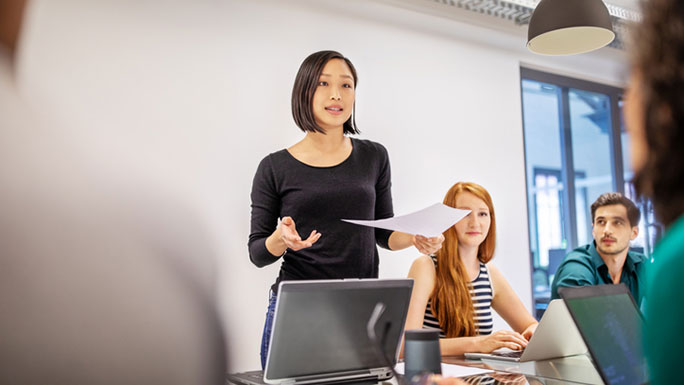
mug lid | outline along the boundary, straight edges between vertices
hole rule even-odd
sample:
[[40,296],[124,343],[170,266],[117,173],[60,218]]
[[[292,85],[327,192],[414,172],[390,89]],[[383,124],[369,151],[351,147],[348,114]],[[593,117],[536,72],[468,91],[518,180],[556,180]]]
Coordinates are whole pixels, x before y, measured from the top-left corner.
[[412,340],[428,341],[439,340],[439,330],[421,329],[413,329],[411,330],[405,330],[405,338],[407,341]]

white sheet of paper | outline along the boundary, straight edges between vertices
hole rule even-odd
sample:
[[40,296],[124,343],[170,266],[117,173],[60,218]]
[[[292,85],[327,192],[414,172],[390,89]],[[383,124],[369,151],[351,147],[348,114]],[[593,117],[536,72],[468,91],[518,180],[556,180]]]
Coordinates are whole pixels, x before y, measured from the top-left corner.
[[452,208],[441,203],[438,203],[421,210],[408,214],[391,218],[378,220],[363,220],[341,219],[344,221],[359,225],[374,227],[429,237],[437,236],[445,231],[467,215],[471,211]]
[[[475,375],[485,373],[489,373],[493,371],[491,370],[474,367],[470,367],[458,365],[449,364],[441,363],[442,375],[444,377],[459,377]],[[395,370],[400,374],[404,374],[404,363],[400,362],[395,366]]]

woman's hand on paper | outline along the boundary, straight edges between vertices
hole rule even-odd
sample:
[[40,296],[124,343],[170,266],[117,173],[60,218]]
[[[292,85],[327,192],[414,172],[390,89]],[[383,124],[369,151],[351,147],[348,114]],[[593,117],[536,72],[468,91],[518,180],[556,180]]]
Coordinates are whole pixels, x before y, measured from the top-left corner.
[[412,241],[413,244],[420,253],[426,255],[431,255],[437,252],[441,248],[445,238],[442,234],[438,235],[438,236],[429,238],[422,235],[414,235]]

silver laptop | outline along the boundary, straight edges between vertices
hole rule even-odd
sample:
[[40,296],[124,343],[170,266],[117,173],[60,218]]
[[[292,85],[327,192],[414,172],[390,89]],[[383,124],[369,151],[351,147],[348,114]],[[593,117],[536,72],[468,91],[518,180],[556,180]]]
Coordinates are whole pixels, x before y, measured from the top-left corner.
[[[226,377],[229,382],[248,385],[267,384],[305,384],[356,381],[382,381],[392,377],[392,368],[396,363],[413,285],[413,279],[355,279],[349,280],[288,281],[280,284],[278,294],[269,351],[264,372],[258,371],[230,374]],[[380,348],[369,339],[367,328],[368,322],[378,303],[384,304],[385,309],[376,325],[376,334],[384,356],[380,354]]]
[[465,353],[465,358],[477,359],[481,358],[521,362],[542,360],[587,353],[587,348],[563,300],[558,299],[550,302],[536,330],[525,349],[521,351],[516,351],[505,349],[497,350],[491,353]]

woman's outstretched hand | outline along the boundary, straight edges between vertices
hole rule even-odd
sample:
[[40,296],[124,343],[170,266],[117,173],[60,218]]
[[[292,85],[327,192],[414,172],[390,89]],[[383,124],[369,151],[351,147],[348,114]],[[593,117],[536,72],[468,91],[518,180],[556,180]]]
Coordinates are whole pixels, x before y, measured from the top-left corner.
[[280,238],[287,248],[295,251],[310,247],[322,236],[314,229],[306,240],[302,240],[297,231],[294,220],[289,216],[287,217],[283,217],[279,225],[280,233]]

